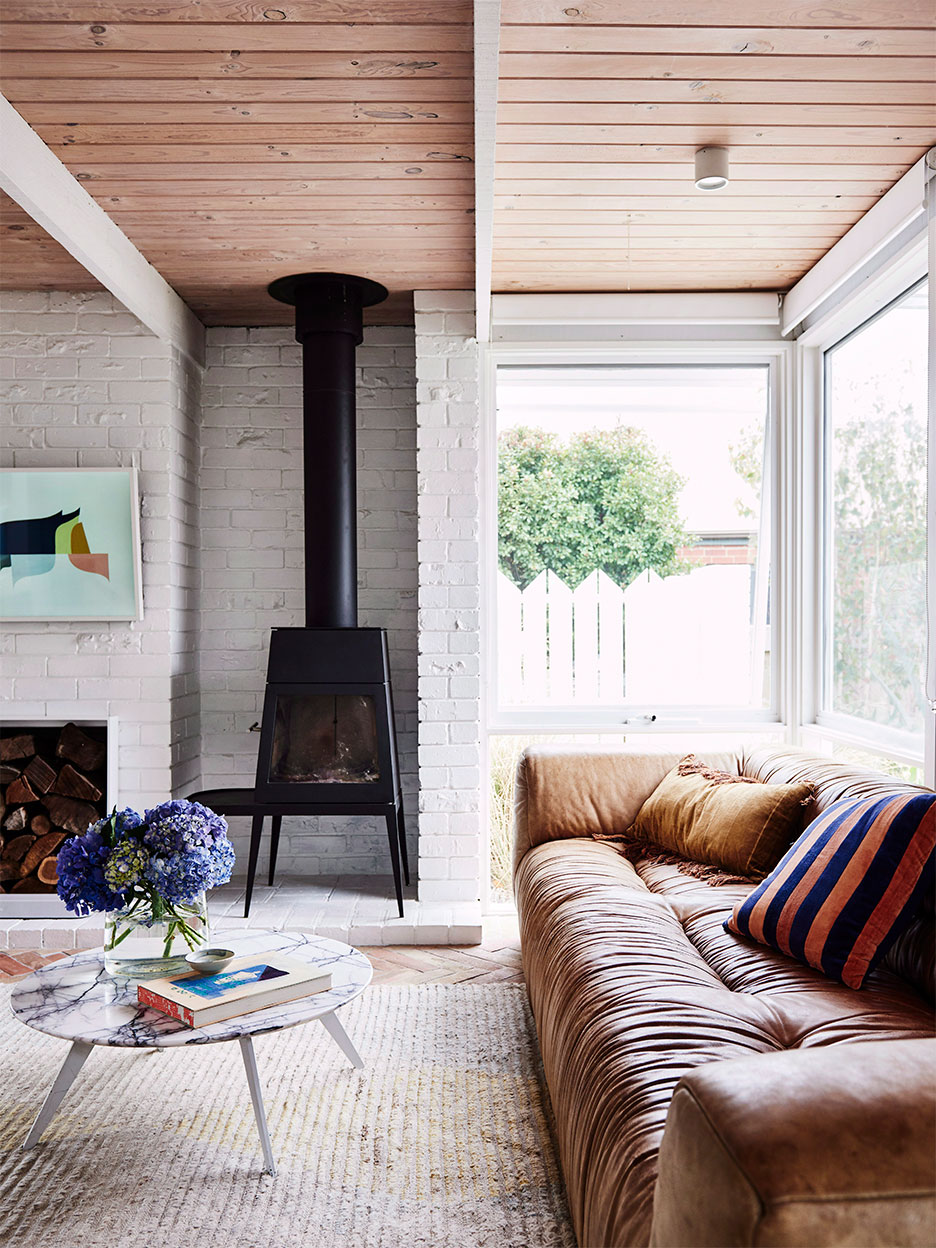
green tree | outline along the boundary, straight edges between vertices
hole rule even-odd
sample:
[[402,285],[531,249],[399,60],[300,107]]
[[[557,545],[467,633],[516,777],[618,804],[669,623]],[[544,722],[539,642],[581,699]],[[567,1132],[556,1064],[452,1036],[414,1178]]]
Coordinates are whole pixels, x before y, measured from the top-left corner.
[[499,528],[499,559],[501,570],[523,589],[544,569],[555,571],[572,589],[597,568],[623,587],[648,567],[663,576],[685,571],[689,566],[677,556],[678,548],[690,542],[679,515],[678,494],[684,482],[641,430],[621,426],[611,431],[594,430],[573,435],[566,444],[539,428],[518,427],[500,434],[498,450]]
[[[762,416],[743,431],[738,442],[729,445],[729,455],[732,466],[741,479],[749,487],[759,505],[761,495],[765,431],[765,422]],[[734,504],[740,518],[757,519],[760,513],[740,498],[735,498]]]
[[[907,405],[894,412],[878,402],[871,417],[857,416],[836,425],[829,445],[832,454],[831,495],[833,541],[831,551],[832,595],[832,706],[842,713],[912,731],[919,726],[923,704],[922,686],[925,644],[925,468],[926,434],[924,422]],[[759,500],[764,426],[756,423],[730,448],[732,466]],[[739,516],[753,516],[751,509],[736,499]]]
[[895,413],[878,404],[873,417],[836,426],[832,445],[833,571],[833,704],[836,710],[904,729],[915,730],[922,719],[925,634],[926,475],[925,471],[926,437],[925,421],[906,406]]

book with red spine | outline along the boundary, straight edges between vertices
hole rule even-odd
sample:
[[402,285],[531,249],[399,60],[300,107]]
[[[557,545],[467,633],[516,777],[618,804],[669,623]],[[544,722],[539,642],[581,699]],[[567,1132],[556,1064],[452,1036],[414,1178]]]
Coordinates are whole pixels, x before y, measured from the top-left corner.
[[137,997],[140,1004],[167,1014],[190,1027],[194,1026],[192,1011],[152,991],[144,985],[138,985]]
[[332,983],[332,975],[311,964],[277,953],[265,953],[234,959],[223,972],[206,976],[191,972],[139,983],[136,988],[139,1005],[164,1013],[191,1028],[196,1028],[328,990]]

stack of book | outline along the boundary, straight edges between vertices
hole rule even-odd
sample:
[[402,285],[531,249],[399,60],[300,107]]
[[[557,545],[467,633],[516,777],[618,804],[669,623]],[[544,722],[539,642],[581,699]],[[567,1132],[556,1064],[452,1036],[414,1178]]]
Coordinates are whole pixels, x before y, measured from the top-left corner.
[[207,976],[192,972],[138,984],[137,997],[140,1004],[171,1016],[188,1027],[196,1028],[328,990],[332,983],[331,973],[321,973],[317,967],[278,953],[270,953],[234,959],[222,972]]

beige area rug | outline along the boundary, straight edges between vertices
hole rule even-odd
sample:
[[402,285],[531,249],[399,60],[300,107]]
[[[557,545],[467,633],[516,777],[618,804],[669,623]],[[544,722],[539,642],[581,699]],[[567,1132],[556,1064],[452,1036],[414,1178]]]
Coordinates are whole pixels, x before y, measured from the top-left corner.
[[0,999],[0,1243],[25,1248],[309,1248],[574,1248],[532,1019],[521,987],[457,985],[373,987],[339,1013],[367,1066],[354,1071],[317,1022],[254,1039],[279,1174],[261,1177],[261,1152],[237,1043],[158,1052],[95,1048],[40,1144],[25,1154],[19,1148],[67,1050],[67,1042],[32,1031],[11,1017],[5,988]]

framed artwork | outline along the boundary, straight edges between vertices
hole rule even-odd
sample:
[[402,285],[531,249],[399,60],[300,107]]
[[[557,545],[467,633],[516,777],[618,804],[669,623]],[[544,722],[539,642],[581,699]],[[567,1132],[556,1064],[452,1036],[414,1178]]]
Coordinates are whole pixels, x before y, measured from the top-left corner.
[[136,620],[142,618],[142,590],[137,469],[21,469],[0,469],[0,620]]

